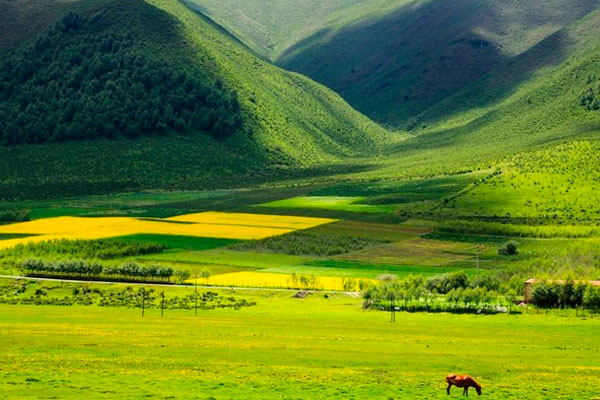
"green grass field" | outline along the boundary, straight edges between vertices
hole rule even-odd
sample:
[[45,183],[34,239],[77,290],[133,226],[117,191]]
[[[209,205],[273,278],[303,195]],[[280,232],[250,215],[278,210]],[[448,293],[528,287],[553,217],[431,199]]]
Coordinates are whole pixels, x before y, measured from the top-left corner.
[[[135,399],[149,398],[248,399],[346,399],[382,398],[389,399],[446,398],[444,377],[451,372],[473,374],[482,385],[485,397],[492,399],[596,399],[600,389],[597,333],[600,326],[600,319],[544,315],[463,316],[444,314],[398,314],[396,324],[391,324],[387,313],[361,311],[359,299],[337,295],[326,299],[319,293],[302,300],[291,298],[292,292],[236,292],[235,295],[254,300],[258,306],[236,310],[200,310],[197,317],[190,311],[167,310],[162,319],[159,310],[147,310],[143,319],[138,309],[71,306],[67,307],[0,305],[0,356],[4,361],[0,367],[0,389],[3,398],[29,399],[54,397],[63,399],[120,397]],[[454,389],[452,398],[460,397],[460,391]]]
[[397,208],[393,205],[377,205],[361,204],[363,197],[320,196],[309,196],[307,197],[299,197],[272,202],[258,205],[264,207],[287,208],[317,208],[329,210],[337,210],[355,212],[368,212],[391,213]]

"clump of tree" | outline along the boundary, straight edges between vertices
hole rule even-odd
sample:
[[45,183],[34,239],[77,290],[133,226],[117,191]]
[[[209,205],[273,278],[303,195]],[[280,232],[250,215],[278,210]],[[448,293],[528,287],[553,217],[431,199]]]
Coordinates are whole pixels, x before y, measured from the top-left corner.
[[185,270],[176,270],[169,266],[164,266],[156,264],[150,265],[143,265],[133,262],[127,262],[123,264],[115,266],[105,266],[97,262],[93,262],[81,260],[72,260],[50,261],[39,259],[26,259],[19,265],[26,276],[33,276],[42,277],[46,276],[71,278],[76,279],[93,279],[98,280],[102,279],[118,281],[168,282],[171,282],[171,277],[176,276],[181,283],[190,277],[189,271]]
[[45,258],[51,256],[55,256],[88,259],[112,259],[150,254],[162,252],[166,247],[160,243],[119,240],[115,239],[93,240],[77,240],[55,239],[47,241],[19,244],[13,247],[0,251],[0,259],[11,260],[17,260],[27,258]]
[[363,292],[363,308],[371,309],[389,310],[392,305],[398,310],[413,312],[423,311],[428,312],[483,313],[494,313],[508,311],[502,304],[507,300],[501,298],[498,293],[499,283],[495,277],[491,276],[470,281],[464,272],[456,272],[432,277],[426,280],[419,276],[410,276],[404,279],[385,277],[387,279],[380,279],[381,283],[368,286]]
[[123,30],[118,22],[107,23],[108,18],[97,15],[88,19],[73,13],[69,13],[33,43],[5,55],[0,63],[0,142],[8,145],[24,143],[123,137],[133,138],[148,135],[186,134],[201,132],[221,139],[244,128],[237,93],[226,89],[222,81],[213,79],[199,69],[189,70],[178,68],[156,57],[139,37]]
[[562,283],[557,283],[545,282],[534,285],[532,289],[531,298],[532,303],[541,308],[571,308],[584,307],[592,309],[596,309],[600,308],[600,288],[581,282],[576,283],[571,278]]
[[468,287],[468,278],[466,274],[462,271],[458,271],[456,272],[450,273],[433,276],[426,281],[426,287],[430,292],[435,293],[442,294],[446,294],[455,289],[462,289]]
[[265,252],[282,253],[296,255],[331,256],[360,250],[381,244],[388,243],[390,241],[370,238],[351,236],[324,234],[320,232],[302,231],[296,231],[285,235],[275,236],[259,240],[245,242],[235,245],[234,248],[240,250],[248,250]]
[[600,95],[600,84],[594,85],[595,78],[591,76],[588,79],[588,85],[583,91],[580,98],[580,105],[590,111],[600,110],[600,105],[599,101]]

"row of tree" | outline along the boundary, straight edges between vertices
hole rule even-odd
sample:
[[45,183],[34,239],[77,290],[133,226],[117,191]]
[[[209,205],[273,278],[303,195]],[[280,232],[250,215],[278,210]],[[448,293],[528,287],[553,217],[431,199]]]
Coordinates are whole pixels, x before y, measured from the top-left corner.
[[144,255],[162,252],[166,247],[160,243],[118,240],[112,239],[90,240],[80,240],[54,239],[52,240],[37,242],[30,242],[22,244],[0,251],[0,259],[6,259],[21,260],[27,258],[48,258],[53,256],[88,259],[110,259]]
[[122,136],[131,138],[153,134],[164,135],[173,133],[188,134],[199,131],[217,138],[223,138],[244,128],[237,94],[225,88],[222,81],[213,79],[198,68],[191,73],[173,66],[155,57],[138,38],[125,31],[115,23],[98,29],[96,20],[87,20],[70,12],[34,43],[5,56],[0,63],[0,141],[6,144],[39,143],[50,141],[83,140],[104,137],[112,138]]
[[40,259],[26,259],[19,265],[26,275],[33,276],[57,276],[92,279],[131,280],[170,282],[172,277],[176,276],[181,283],[190,277],[189,271],[185,270],[176,270],[169,266],[156,265],[143,265],[133,262],[127,262],[123,264],[114,266],[105,266],[97,262],[93,262],[80,260],[49,261]]
[[[509,311],[517,300],[517,293],[512,289],[499,294],[499,281],[495,278],[488,274],[470,281],[464,272],[458,272],[431,277],[426,280],[420,276],[410,276],[405,279],[400,279],[392,275],[379,276],[380,283],[371,285],[363,291],[363,307],[367,309],[376,308],[389,310],[393,302],[402,310],[415,311],[479,312],[490,312]],[[531,302],[541,308],[585,308],[600,313],[600,287],[594,286],[584,282],[576,283],[571,279],[563,283],[541,283],[534,286],[531,296]]]
[[531,302],[541,308],[570,308],[583,307],[596,310],[600,310],[600,287],[596,287],[582,282],[576,283],[572,280],[568,280],[563,283],[540,283],[535,285],[532,290],[531,297]]

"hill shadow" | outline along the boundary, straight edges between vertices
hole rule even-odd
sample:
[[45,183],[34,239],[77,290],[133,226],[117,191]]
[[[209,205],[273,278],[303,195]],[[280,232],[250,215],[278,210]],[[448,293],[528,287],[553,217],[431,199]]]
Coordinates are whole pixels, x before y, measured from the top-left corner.
[[[335,31],[324,29],[299,42],[287,50],[277,62],[280,66],[306,75],[338,92],[354,107],[379,122],[396,126],[417,115],[448,97],[459,92],[501,66],[516,61],[489,32],[502,34],[506,27],[502,25],[503,14],[489,5],[497,0],[480,1],[464,0],[427,1],[410,3],[383,17],[366,21]],[[496,91],[499,97],[510,92],[533,71],[546,65],[559,63],[567,55],[564,35],[559,34],[534,49],[542,62],[521,63],[521,68]],[[598,6],[598,0],[578,1],[572,0],[573,6],[567,5],[568,12],[558,15],[549,6],[548,16],[539,15],[539,10],[518,15],[519,22],[530,31],[551,23],[563,26],[583,16]],[[493,101],[498,96],[486,96],[486,101]]]

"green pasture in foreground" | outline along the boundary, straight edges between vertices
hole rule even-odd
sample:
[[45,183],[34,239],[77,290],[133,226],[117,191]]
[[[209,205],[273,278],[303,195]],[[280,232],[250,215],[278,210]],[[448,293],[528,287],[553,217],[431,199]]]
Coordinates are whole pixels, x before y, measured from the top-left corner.
[[[94,398],[165,399],[446,399],[444,376],[451,372],[473,374],[483,386],[484,397],[491,399],[596,399],[600,390],[599,318],[560,317],[553,315],[499,315],[493,316],[397,313],[397,324],[390,324],[388,313],[360,310],[360,299],[338,295],[329,298],[317,293],[303,300],[291,298],[292,292],[254,291],[236,291],[233,295],[257,302],[257,306],[238,310],[200,310],[197,317],[190,311],[168,311],[162,319],[159,310],[148,310],[142,320],[139,309],[90,307],[26,306],[0,305],[0,397],[11,399],[55,398],[66,399]],[[452,398],[460,398],[460,390],[453,389]]]

